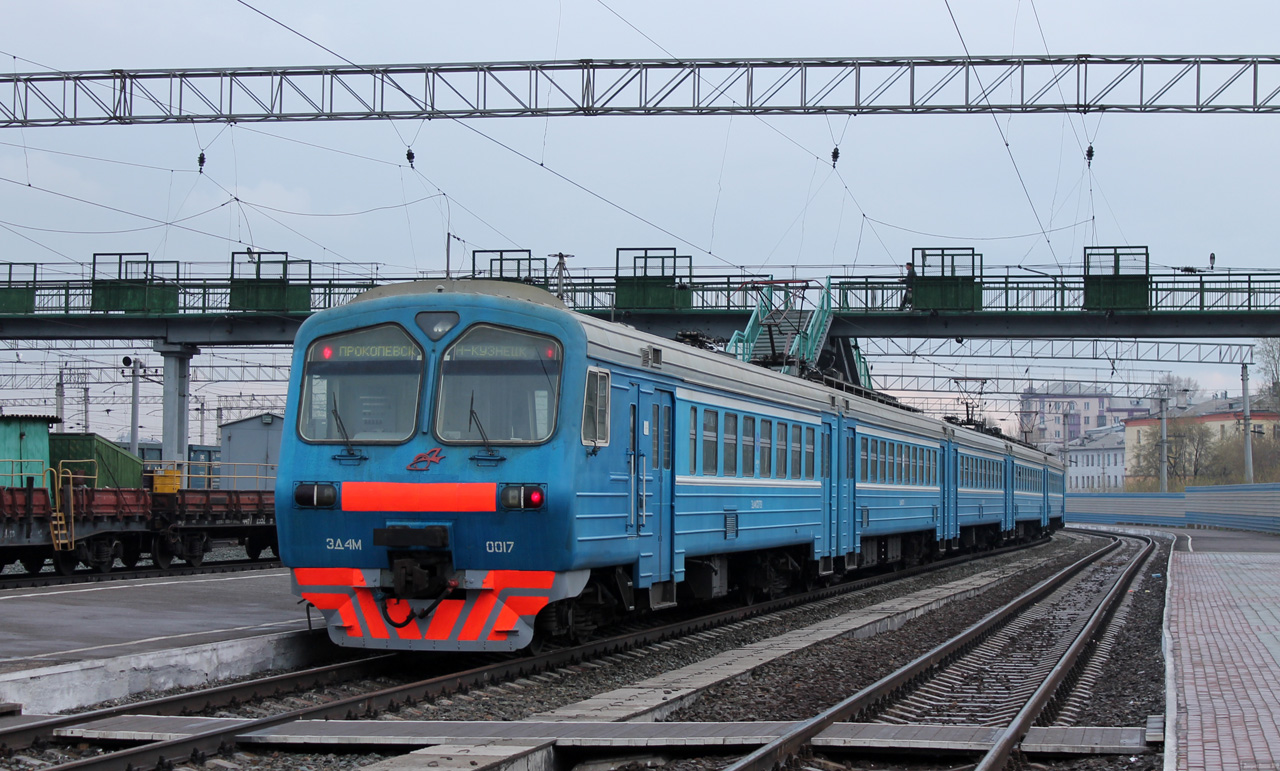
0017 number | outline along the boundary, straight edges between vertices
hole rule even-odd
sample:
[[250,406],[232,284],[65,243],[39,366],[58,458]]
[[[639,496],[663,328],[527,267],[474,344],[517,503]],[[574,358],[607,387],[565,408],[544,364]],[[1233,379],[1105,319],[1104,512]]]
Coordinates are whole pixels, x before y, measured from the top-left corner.
[[514,541],[486,541],[485,546],[486,553],[512,553],[514,550]]

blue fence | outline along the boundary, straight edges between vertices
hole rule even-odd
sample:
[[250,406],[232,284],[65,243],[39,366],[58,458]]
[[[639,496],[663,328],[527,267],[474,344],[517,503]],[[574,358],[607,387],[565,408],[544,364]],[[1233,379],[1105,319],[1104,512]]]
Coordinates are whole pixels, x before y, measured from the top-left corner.
[[1187,488],[1185,493],[1155,494],[1091,493],[1066,495],[1066,518],[1068,523],[1123,524],[1187,528],[1212,527],[1280,534],[1280,484],[1256,484],[1195,487]]

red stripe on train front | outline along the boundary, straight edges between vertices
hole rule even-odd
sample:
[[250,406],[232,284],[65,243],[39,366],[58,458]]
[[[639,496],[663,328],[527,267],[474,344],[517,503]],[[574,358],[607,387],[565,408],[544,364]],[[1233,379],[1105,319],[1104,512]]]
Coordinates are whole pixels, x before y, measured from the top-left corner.
[[497,483],[401,483],[379,482],[344,482],[341,487],[341,507],[343,511],[364,512],[368,511],[391,512],[447,511],[452,512],[496,512],[497,492]]

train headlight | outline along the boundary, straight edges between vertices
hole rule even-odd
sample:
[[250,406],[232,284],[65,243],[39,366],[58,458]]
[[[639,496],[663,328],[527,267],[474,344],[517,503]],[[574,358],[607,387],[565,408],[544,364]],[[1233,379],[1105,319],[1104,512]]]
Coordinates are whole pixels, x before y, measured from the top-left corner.
[[303,483],[296,486],[294,492],[294,501],[299,507],[316,508],[326,508],[335,506],[338,498],[337,488],[334,484],[318,483]]
[[528,484],[524,485],[509,485],[502,488],[499,493],[500,504],[506,509],[523,509],[528,510],[544,508],[545,500],[545,488],[541,485]]

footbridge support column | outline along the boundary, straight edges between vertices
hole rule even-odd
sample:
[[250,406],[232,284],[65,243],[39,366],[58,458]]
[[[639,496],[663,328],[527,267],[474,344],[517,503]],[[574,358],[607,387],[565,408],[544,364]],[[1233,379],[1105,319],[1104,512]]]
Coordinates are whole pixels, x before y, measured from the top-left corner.
[[190,385],[190,359],[200,351],[196,346],[156,341],[152,348],[162,355],[163,367],[162,461],[176,461],[184,472],[188,449],[188,428]]

